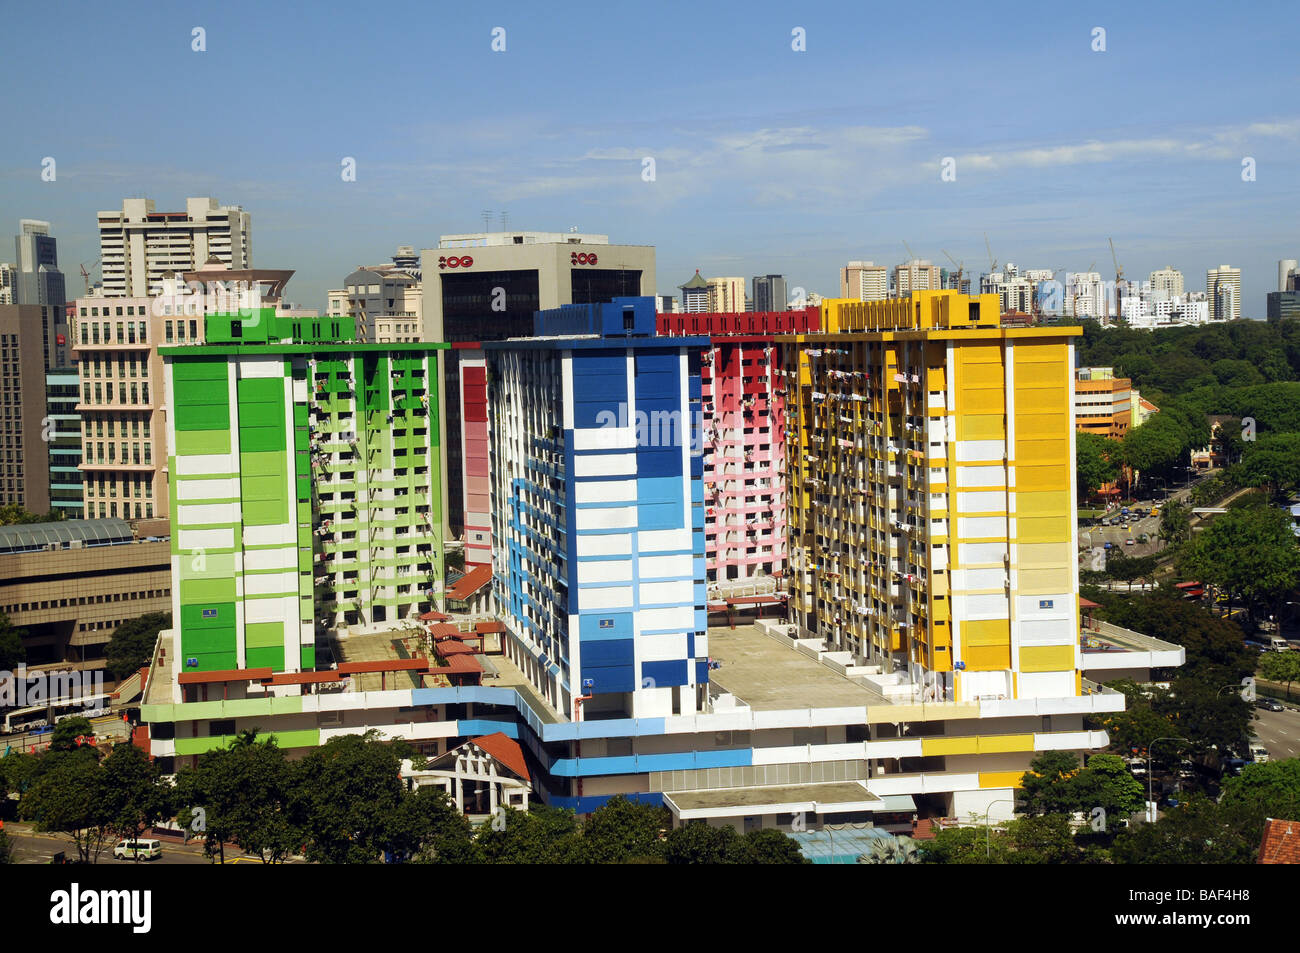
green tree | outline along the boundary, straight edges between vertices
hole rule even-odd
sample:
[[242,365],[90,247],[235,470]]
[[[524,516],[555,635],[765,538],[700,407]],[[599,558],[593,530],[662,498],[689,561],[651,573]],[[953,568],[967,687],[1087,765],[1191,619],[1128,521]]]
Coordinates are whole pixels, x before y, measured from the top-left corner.
[[121,743],[114,746],[103,762],[103,802],[101,806],[113,835],[123,839],[140,839],[146,830],[162,820],[173,816],[172,787],[163,777],[162,771],[154,761],[139,748],[130,743]]
[[943,829],[935,833],[935,837],[922,845],[923,862],[934,864],[998,864],[1007,862],[1008,840],[1004,833],[980,826]]
[[624,863],[631,860],[657,857],[662,855],[661,832],[671,828],[671,814],[666,808],[634,803],[621,796],[612,798],[591,814],[582,827],[582,847],[587,860],[594,863]]
[[922,853],[917,842],[906,836],[887,836],[874,839],[868,852],[858,856],[857,863],[868,864],[916,864],[922,862]]
[[1116,580],[1130,584],[1137,580],[1150,578],[1156,570],[1157,560],[1154,556],[1131,557],[1118,550],[1113,550],[1106,558],[1106,574]]
[[1263,507],[1228,509],[1197,535],[1183,555],[1179,569],[1185,576],[1204,580],[1243,602],[1253,615],[1263,607],[1273,605],[1300,582],[1300,548],[1292,531],[1288,514],[1276,509]]
[[82,863],[95,863],[113,833],[113,820],[107,808],[104,770],[97,759],[55,754],[51,768],[43,772],[19,801],[19,816],[34,822],[37,831],[70,834]]
[[737,864],[747,862],[747,854],[743,840],[732,826],[714,827],[704,823],[688,823],[669,832],[664,840],[664,858],[670,864]]
[[411,794],[405,795],[394,816],[388,835],[389,849],[395,856],[418,863],[461,864],[484,862],[482,853],[474,843],[470,822],[456,808],[446,792],[424,785]]
[[1255,486],[1264,488],[1271,493],[1300,485],[1300,432],[1263,433],[1254,441],[1244,443],[1241,462],[1234,468],[1234,479],[1243,486]]
[[401,802],[404,790],[400,775],[402,747],[381,741],[376,732],[335,737],[300,761],[291,813],[306,835],[306,858],[313,863],[378,863],[388,846],[387,837],[392,814]]
[[574,811],[539,805],[526,812],[511,808],[506,809],[495,817],[492,823],[479,829],[475,841],[487,862],[529,864],[550,863],[565,864],[581,862],[584,853]]
[[105,649],[107,667],[114,678],[121,680],[127,678],[144,666],[150,663],[159,632],[172,626],[171,613],[150,613],[121,623],[114,631]]
[[1071,814],[1081,809],[1080,805],[1078,776],[1080,769],[1078,757],[1074,753],[1066,751],[1048,751],[1037,755],[1031,762],[1029,768],[1022,777],[1021,787],[1017,793],[1017,811],[1032,815],[1038,815],[1058,813]]
[[1257,847],[1237,828],[1235,818],[1210,799],[1200,795],[1192,795],[1185,803],[1164,813],[1157,822],[1133,825],[1118,832],[1111,849],[1111,857],[1117,864],[1236,864],[1253,862]]
[[1171,545],[1175,545],[1185,542],[1190,536],[1190,508],[1176,500],[1167,501],[1161,510],[1160,517],[1159,535]]
[[77,739],[94,735],[94,728],[89,719],[81,716],[66,717],[56,724],[51,735],[49,750],[53,752],[66,752],[75,750],[84,746],[77,743]]
[[1300,679],[1300,652],[1266,652],[1259,659],[1258,674],[1265,679],[1276,682],[1282,682],[1286,684],[1289,697],[1291,683]]
[[[768,828],[749,831],[743,836],[746,862],[752,864],[811,864],[810,860],[803,855],[796,841],[779,830]],[[908,862],[921,862],[917,860]]]
[[1249,764],[1238,776],[1224,780],[1220,806],[1235,822],[1243,837],[1256,845],[1262,837],[1265,818],[1300,819],[1300,759],[1291,758],[1283,760]]
[[11,671],[16,670],[19,664],[25,661],[26,653],[23,641],[27,631],[13,626],[7,614],[0,613],[0,669]]
[[1101,808],[1109,819],[1127,818],[1141,810],[1145,799],[1144,787],[1133,775],[1120,757],[1108,754],[1096,754],[1089,758],[1086,765],[1077,778],[1077,789],[1080,806],[1086,815],[1094,808]]
[[1057,813],[1023,817],[1010,822],[1007,827],[1008,852],[1007,859],[1010,863],[1038,865],[1076,863],[1082,859],[1082,851],[1075,843],[1070,826],[1069,817],[1064,814]]
[[1100,489],[1102,485],[1112,482],[1118,477],[1118,467],[1115,462],[1120,446],[1118,442],[1096,434],[1081,432],[1076,435],[1076,467],[1078,474],[1078,488],[1082,499]]

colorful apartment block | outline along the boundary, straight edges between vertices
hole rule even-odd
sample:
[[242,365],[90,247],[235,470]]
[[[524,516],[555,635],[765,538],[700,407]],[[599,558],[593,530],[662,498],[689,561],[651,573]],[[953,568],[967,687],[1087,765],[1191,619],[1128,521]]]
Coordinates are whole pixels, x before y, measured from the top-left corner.
[[1133,420],[1133,391],[1130,378],[1116,378],[1112,367],[1077,368],[1075,374],[1073,411],[1075,427],[1080,431],[1120,440],[1128,431]]
[[458,353],[460,425],[464,526],[464,558],[466,571],[492,564],[492,543],[490,505],[490,463],[486,357],[476,342],[455,342],[452,346]]
[[787,454],[794,558],[792,605],[797,624],[861,661],[924,687],[925,697],[940,700],[1074,696],[1079,693],[1077,553],[1072,412],[1073,328],[1001,328],[997,296],[940,291],[883,302],[826,302],[825,334],[799,336],[786,358],[792,416],[797,408],[799,446]]
[[814,332],[820,329],[820,309],[814,307],[786,312],[659,314],[656,327],[660,335],[709,335],[709,343],[700,353],[700,366],[704,437],[702,474],[705,511],[706,574],[711,584],[782,576],[786,565],[785,402],[779,372],[782,363],[774,335]]
[[497,604],[509,631],[505,651],[550,706],[580,721],[595,717],[645,717],[696,712],[705,705],[708,678],[704,565],[704,522],[698,432],[700,413],[698,354],[707,339],[655,337],[654,298],[638,297],[597,305],[572,305],[536,313],[536,338],[485,343],[492,444],[492,512]]
[[310,672],[315,668],[318,630],[403,620],[441,597],[443,571],[436,399],[427,382],[435,379],[438,344],[375,345],[350,342],[355,331],[349,318],[293,319],[262,308],[250,316],[208,315],[204,345],[162,349],[166,362],[170,489],[173,518],[173,617],[176,621],[180,673],[268,669],[274,672]]

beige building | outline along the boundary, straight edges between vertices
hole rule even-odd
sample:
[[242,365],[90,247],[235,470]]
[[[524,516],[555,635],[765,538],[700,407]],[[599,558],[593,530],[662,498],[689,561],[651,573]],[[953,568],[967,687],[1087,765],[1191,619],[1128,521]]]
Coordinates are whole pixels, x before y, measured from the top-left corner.
[[29,666],[59,663],[100,667],[105,646],[118,624],[147,613],[171,611],[170,541],[135,541],[130,527],[123,520],[82,520],[0,527],[0,609],[15,627],[25,630],[23,641]]
[[710,313],[744,313],[746,309],[746,283],[743,278],[733,277],[716,277],[707,279],[708,309]]
[[851,261],[845,267],[840,269],[840,297],[863,301],[885,300],[889,295],[889,276],[887,267],[870,261]]
[[1150,291],[1157,293],[1163,291],[1171,297],[1184,295],[1184,277],[1181,272],[1172,268],[1172,266],[1167,266],[1166,268],[1151,272],[1149,276],[1149,283]]
[[75,408],[81,416],[83,490],[85,519],[164,520],[169,519],[164,364],[158,348],[204,343],[204,313],[274,305],[280,313],[315,317],[316,312],[281,307],[281,294],[293,271],[254,269],[229,270],[223,263],[209,262],[203,269],[168,277],[162,294],[156,297],[101,297],[76,299],[71,351],[80,375],[81,399]]
[[1213,321],[1228,321],[1239,320],[1241,316],[1241,269],[1227,265],[1222,265],[1207,271],[1206,297],[1208,305],[1209,319]]
[[157,212],[153,200],[144,198],[125,199],[121,210],[98,212],[103,295],[111,297],[138,297],[161,294],[164,280],[176,273],[192,271],[214,258],[231,269],[246,269],[252,266],[250,215],[238,206],[220,206],[213,197],[187,198],[185,210],[178,212]]
[[913,259],[895,267],[894,274],[895,297],[905,297],[915,291],[940,289],[940,277],[939,268],[928,260]]
[[422,289],[420,281],[412,275],[400,270],[365,267],[348,276],[343,289],[329,292],[329,314],[337,316],[349,316],[355,319],[359,340],[378,343],[424,340],[422,314]]

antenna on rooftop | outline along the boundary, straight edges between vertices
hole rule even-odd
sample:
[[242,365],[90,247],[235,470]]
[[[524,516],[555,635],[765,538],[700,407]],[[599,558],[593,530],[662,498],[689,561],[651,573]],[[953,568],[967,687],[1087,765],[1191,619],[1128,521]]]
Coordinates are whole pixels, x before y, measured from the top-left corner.
[[493,212],[492,210],[485,209],[480,213],[482,214],[484,230],[485,232],[490,230],[490,223]]

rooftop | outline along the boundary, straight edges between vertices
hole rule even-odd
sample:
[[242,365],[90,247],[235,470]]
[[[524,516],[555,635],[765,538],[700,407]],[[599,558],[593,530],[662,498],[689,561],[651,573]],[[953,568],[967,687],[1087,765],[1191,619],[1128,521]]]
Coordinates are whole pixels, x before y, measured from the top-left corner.
[[71,548],[70,544],[76,542],[83,546],[110,545],[133,542],[135,538],[130,527],[125,521],[118,519],[101,519],[97,520],[70,520],[42,523],[28,523],[0,527],[0,553],[13,553],[40,550],[52,545],[60,549]]
[[802,708],[833,708],[889,704],[884,696],[863,685],[842,676],[817,660],[802,654],[751,626],[709,628],[709,651],[711,659],[722,663],[720,668],[710,672],[710,682],[755,710],[786,710]]

